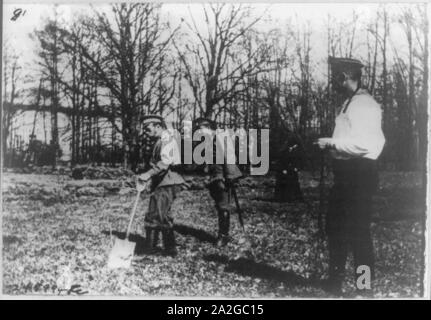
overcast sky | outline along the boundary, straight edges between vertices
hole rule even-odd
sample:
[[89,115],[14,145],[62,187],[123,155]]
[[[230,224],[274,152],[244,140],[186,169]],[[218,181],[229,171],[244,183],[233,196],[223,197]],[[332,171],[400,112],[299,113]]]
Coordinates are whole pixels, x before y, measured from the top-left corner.
[[[310,21],[313,28],[313,49],[316,55],[323,50],[319,50],[319,47],[326,48],[326,21],[328,14],[339,20],[351,20],[353,10],[355,10],[364,21],[369,17],[373,17],[377,11],[379,4],[346,4],[336,3],[332,4],[322,3],[301,4],[287,3],[274,3],[270,5],[268,12],[272,20],[270,24],[263,22],[260,23],[259,28],[265,29],[279,26],[282,27],[286,25],[286,21],[290,19],[299,24]],[[8,39],[14,46],[17,51],[21,54],[24,61],[31,62],[34,56],[34,43],[30,40],[28,35],[36,29],[41,27],[43,19],[53,14],[53,4],[4,4],[4,12],[3,25],[4,39]],[[202,16],[201,3],[183,4],[164,3],[162,13],[169,17],[173,24],[182,17],[186,19],[190,16],[189,8],[195,18]],[[58,10],[64,20],[71,21],[78,13],[85,12],[89,12],[89,6],[84,3],[69,5],[59,5]],[[25,9],[25,14],[20,17],[15,21],[9,20],[13,15],[14,10],[19,8]],[[255,14],[261,13],[269,4],[257,4],[253,4]],[[94,6],[106,6],[99,2]]]
[[[324,80],[326,76],[327,34],[327,24],[328,14],[333,20],[351,22],[354,10],[359,17],[355,40],[355,48],[353,57],[363,61],[367,54],[366,23],[373,21],[382,3],[268,3],[251,3],[255,16],[260,15],[266,8],[269,19],[261,20],[255,27],[261,30],[266,30],[279,27],[283,30],[290,19],[294,27],[299,29],[310,23],[312,29],[311,44],[311,59],[315,77]],[[13,3],[13,0],[6,0],[3,12],[3,39],[9,41],[20,57],[20,64],[26,66],[28,72],[32,74],[32,69],[38,67],[35,63],[37,44],[28,36],[36,29],[40,29],[47,17],[53,16],[54,8],[54,3],[32,4],[21,4]],[[191,13],[198,24],[201,23],[204,30],[202,3],[163,3],[162,12],[162,17],[169,20],[173,27],[179,24],[182,17],[189,22]],[[87,2],[82,1],[74,4],[60,4],[57,9],[61,19],[67,22],[72,21],[80,14],[91,14],[92,9]],[[407,52],[407,43],[404,33],[397,24],[392,24],[390,31],[390,45],[394,46],[402,57]],[[390,18],[394,18],[406,4],[388,4],[387,8]],[[97,9],[110,11],[110,5],[102,1],[93,1],[93,6]],[[19,8],[23,10],[24,14],[14,21],[10,21],[14,11]],[[389,50],[388,56],[390,62],[393,52]],[[38,0],[44,3],[49,1]]]

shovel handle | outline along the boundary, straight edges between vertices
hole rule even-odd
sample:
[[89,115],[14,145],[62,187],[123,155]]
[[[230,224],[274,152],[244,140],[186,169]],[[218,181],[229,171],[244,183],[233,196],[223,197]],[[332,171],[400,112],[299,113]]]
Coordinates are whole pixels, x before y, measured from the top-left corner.
[[128,240],[132,223],[134,218],[138,203],[140,197],[141,191],[138,191],[137,194],[132,210],[130,220],[127,228],[126,235],[125,239]]

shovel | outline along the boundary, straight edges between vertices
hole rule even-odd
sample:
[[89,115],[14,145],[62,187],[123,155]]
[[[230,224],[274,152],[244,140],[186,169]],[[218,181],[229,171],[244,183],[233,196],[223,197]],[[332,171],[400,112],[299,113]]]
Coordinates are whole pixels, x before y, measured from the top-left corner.
[[130,230],[132,223],[137,207],[140,195],[142,191],[138,191],[131,214],[129,223],[127,229],[125,239],[123,240],[117,238],[111,251],[109,255],[108,262],[108,268],[112,269],[119,268],[128,268],[131,266],[131,262],[133,257],[134,251],[136,244],[135,242],[129,242],[129,236]]

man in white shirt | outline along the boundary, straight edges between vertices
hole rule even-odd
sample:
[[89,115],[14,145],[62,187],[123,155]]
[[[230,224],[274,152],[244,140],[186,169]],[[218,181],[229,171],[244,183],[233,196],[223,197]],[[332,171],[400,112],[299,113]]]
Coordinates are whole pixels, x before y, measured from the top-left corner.
[[[336,90],[345,93],[348,98],[343,104],[337,115],[334,131],[331,138],[320,138],[317,143],[321,149],[329,150],[333,160],[334,184],[330,194],[326,223],[326,230],[328,238],[329,260],[329,276],[324,288],[337,295],[342,294],[342,286],[349,246],[353,253],[356,280],[362,275],[363,265],[370,271],[371,278],[374,278],[374,261],[372,241],[370,232],[372,196],[377,190],[378,181],[376,161],[382,151],[385,141],[381,126],[382,115],[380,106],[367,91],[361,87],[361,69],[363,65],[357,60],[331,57],[329,61],[333,76],[333,85]],[[356,288],[363,289],[362,285]],[[372,291],[368,289],[367,294]]]
[[182,186],[185,182],[181,175],[173,170],[175,166],[181,164],[181,157],[178,144],[174,137],[167,129],[162,117],[155,115],[149,115],[144,117],[143,121],[144,129],[148,136],[157,139],[152,152],[152,156],[150,162],[151,169],[138,176],[139,181],[144,183],[136,185],[138,190],[146,183],[150,183],[152,193],[149,204],[149,208],[145,216],[146,244],[147,248],[152,252],[156,250],[159,232],[162,232],[164,252],[165,255],[176,256],[176,247],[173,227],[174,223],[171,213],[171,206]]

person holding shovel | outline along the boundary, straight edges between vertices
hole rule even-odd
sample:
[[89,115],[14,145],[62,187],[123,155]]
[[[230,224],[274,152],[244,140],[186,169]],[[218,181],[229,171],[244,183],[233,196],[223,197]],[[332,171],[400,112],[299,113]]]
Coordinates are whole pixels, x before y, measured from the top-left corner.
[[146,115],[143,120],[143,124],[144,130],[149,137],[156,139],[152,152],[150,163],[151,169],[138,176],[137,188],[139,192],[149,184],[151,192],[148,211],[146,213],[144,222],[145,228],[145,232],[146,246],[150,253],[154,253],[157,249],[157,245],[159,233],[161,232],[164,251],[163,255],[174,256],[177,254],[174,232],[174,220],[171,213],[171,206],[177,194],[185,184],[185,181],[181,175],[175,171],[175,166],[181,164],[181,159],[178,144],[172,134],[167,130],[166,125],[162,117],[157,115]]
[[[210,195],[214,201],[218,216],[218,233],[216,245],[220,247],[226,245],[229,241],[230,215],[230,201],[231,191],[238,179],[242,177],[242,173],[235,163],[228,163],[228,157],[227,152],[234,152],[233,144],[225,148],[223,142],[216,136],[216,125],[214,121],[206,118],[197,118],[193,123],[194,130],[201,130],[201,132],[212,137],[213,145],[213,160],[211,164],[204,164],[201,168],[204,173],[209,175],[209,181],[206,186],[208,188]],[[217,147],[222,149],[224,159],[223,163],[217,163],[216,154]],[[234,154],[230,154],[231,158],[235,156]]]
[[[320,149],[329,150],[331,156],[334,176],[334,184],[330,192],[326,224],[326,231],[328,239],[329,259],[329,276],[324,285],[324,289],[336,295],[341,295],[346,261],[349,247],[353,250],[356,284],[359,294],[371,295],[371,281],[374,276],[374,263],[373,248],[370,230],[372,198],[377,189],[378,184],[377,165],[376,161],[381,153],[385,143],[385,139],[381,126],[382,115],[380,106],[368,92],[361,87],[361,70],[363,66],[360,61],[352,59],[330,57],[329,61],[332,72],[332,82],[334,89],[347,97],[336,117],[334,130],[331,138],[320,138],[317,142]],[[359,277],[368,271],[370,276],[369,285],[358,285]]]

